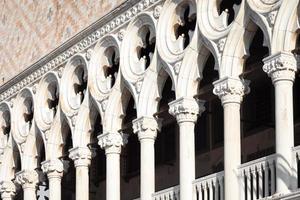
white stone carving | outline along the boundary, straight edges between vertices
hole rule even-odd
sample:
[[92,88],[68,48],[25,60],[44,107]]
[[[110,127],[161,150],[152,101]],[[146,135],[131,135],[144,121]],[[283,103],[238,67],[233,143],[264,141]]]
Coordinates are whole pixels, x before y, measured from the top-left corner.
[[15,195],[16,189],[16,188],[15,184],[11,181],[4,181],[0,182],[0,191],[2,199],[13,199]]
[[121,146],[123,146],[128,143],[127,138],[129,137],[125,134],[121,133],[105,133],[98,136],[98,143],[100,146],[102,148],[106,150],[106,153],[120,153],[121,149]]
[[16,175],[16,183],[22,186],[23,190],[25,188],[36,188],[37,185],[39,181],[39,177],[38,173],[34,170],[25,170],[18,172]]
[[141,117],[134,120],[133,121],[133,132],[138,135],[138,136],[140,140],[143,139],[147,138],[150,139],[155,139],[157,134],[157,130],[160,130],[160,126],[161,126],[160,120],[155,119],[152,117]]
[[74,162],[75,167],[82,166],[89,166],[91,161],[91,150],[86,147],[76,147],[69,150],[69,156]]
[[276,54],[268,57],[263,60],[264,62],[263,70],[271,77],[273,82],[275,82],[279,80],[289,80],[294,81],[295,73],[297,70],[297,62],[295,57],[293,54],[285,52],[280,52]]
[[183,97],[169,103],[169,112],[174,116],[175,116],[178,122],[179,123],[187,121],[196,122],[198,115],[202,115],[200,114],[205,111],[204,102],[205,104],[205,102],[201,100],[197,100],[193,98]]
[[213,83],[214,85],[213,93],[218,96],[221,100],[222,104],[229,103],[241,103],[242,99],[244,95],[249,93],[251,91],[250,90],[249,86],[250,82],[246,80],[242,80],[238,78],[234,77],[226,77],[224,78],[219,80]]

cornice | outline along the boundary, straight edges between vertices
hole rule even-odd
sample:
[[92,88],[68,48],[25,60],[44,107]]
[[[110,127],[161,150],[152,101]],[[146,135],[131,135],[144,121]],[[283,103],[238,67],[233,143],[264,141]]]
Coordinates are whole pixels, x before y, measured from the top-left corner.
[[0,87],[0,102],[9,99],[17,94],[22,89],[33,84],[41,78],[45,74],[50,71],[57,69],[64,64],[71,58],[75,55],[79,53],[83,53],[93,46],[99,39],[108,34],[116,31],[129,22],[130,20],[141,12],[146,10],[160,2],[164,0],[127,0],[112,11],[107,14],[67,41],[39,60],[35,63],[30,66],[13,78],[8,81]]

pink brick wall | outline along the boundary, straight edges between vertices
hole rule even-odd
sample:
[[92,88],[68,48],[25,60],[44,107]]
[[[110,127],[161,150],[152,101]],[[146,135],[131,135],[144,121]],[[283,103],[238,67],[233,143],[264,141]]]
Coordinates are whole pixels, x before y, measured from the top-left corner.
[[68,39],[95,21],[126,0],[0,0],[0,86],[4,83],[60,45]]

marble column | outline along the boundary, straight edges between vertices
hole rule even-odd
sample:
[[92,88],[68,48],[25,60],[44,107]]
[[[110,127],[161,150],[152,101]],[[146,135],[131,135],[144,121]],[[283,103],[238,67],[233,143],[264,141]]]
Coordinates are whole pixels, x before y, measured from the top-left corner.
[[292,150],[294,146],[294,133],[293,110],[293,84],[295,77],[295,73],[297,69],[297,63],[295,57],[290,53],[284,52],[280,52],[264,59],[264,64],[263,69],[268,75],[272,80],[273,84],[275,88],[275,117],[276,151],[277,155],[276,170],[276,193],[286,193],[293,189],[297,189],[296,178],[297,177],[293,177],[292,166],[293,161]]
[[121,147],[127,143],[127,135],[121,133],[115,132],[117,133],[105,133],[98,136],[98,142],[101,148],[105,150],[106,158],[106,199],[109,200],[120,200],[120,159]]
[[16,192],[16,188],[14,183],[11,181],[4,181],[0,183],[0,191],[2,200],[13,200]]
[[214,94],[218,96],[221,100],[223,106],[224,112],[224,168],[225,200],[239,200],[241,194],[237,194],[242,190],[239,183],[239,175],[238,168],[241,164],[241,141],[240,118],[240,105],[242,101],[244,95],[249,92],[248,81],[241,80],[235,77],[226,77],[213,83],[214,85]]
[[152,195],[155,191],[155,152],[154,145],[157,134],[158,124],[156,120],[152,117],[141,117],[133,120],[133,129],[135,134],[137,134],[140,142],[141,151],[140,160],[141,171],[140,172],[140,200],[152,200]]
[[24,200],[36,200],[37,198],[36,193],[37,185],[39,182],[39,176],[36,170],[22,170],[16,174],[16,182],[20,185],[22,186],[23,190]]
[[67,161],[62,161],[59,159],[51,159],[53,160],[49,160],[42,162],[42,168],[43,172],[47,174],[48,179],[49,183],[49,199],[52,200],[60,200],[61,198],[61,181],[63,174],[64,170],[65,172],[67,168]]
[[69,150],[69,157],[74,161],[74,165],[76,170],[76,200],[89,200],[89,168],[91,161],[91,152],[89,148],[85,147],[76,147]]
[[181,98],[169,103],[169,108],[170,106],[169,113],[176,117],[176,119],[179,125],[179,146],[180,177],[180,200],[190,200],[194,199],[193,194],[193,182],[195,179],[195,133],[194,128],[198,117],[205,109],[204,105],[204,101],[197,100],[193,98],[183,97]]

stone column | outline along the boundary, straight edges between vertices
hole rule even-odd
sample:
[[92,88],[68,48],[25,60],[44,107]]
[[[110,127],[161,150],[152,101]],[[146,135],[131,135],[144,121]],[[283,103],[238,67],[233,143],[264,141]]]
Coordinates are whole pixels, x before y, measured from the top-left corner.
[[156,120],[152,117],[141,117],[133,120],[133,129],[135,134],[137,134],[140,142],[141,152],[140,167],[141,165],[140,178],[141,179],[140,186],[141,191],[140,198],[142,200],[152,200],[152,195],[155,191],[155,152],[154,145],[157,134],[158,125]]
[[45,174],[46,172],[49,182],[49,199],[52,200],[60,200],[61,198],[61,181],[63,174],[64,170],[65,172],[67,167],[66,161],[62,161],[58,159],[51,159],[53,160],[49,160],[42,162],[42,169]]
[[204,102],[199,100],[195,100],[194,98],[183,97],[168,104],[170,108],[169,113],[176,117],[180,129],[179,138],[180,154],[179,152],[180,160],[179,158],[180,164],[180,200],[191,200],[194,198],[193,191],[193,182],[195,179],[195,133],[194,128],[198,117],[205,109]]
[[4,181],[0,183],[0,191],[2,200],[13,200],[16,192],[16,188],[14,183],[11,181]]
[[126,142],[127,144],[127,135],[119,133],[106,133],[99,136],[98,137],[100,147],[104,149],[105,150],[106,158],[106,199],[109,200],[120,200],[120,158],[121,148]]
[[89,148],[85,147],[76,147],[69,150],[69,157],[74,161],[74,165],[76,170],[76,200],[89,200],[89,166],[91,162],[91,152]]
[[25,200],[36,200],[37,198],[36,193],[37,185],[39,181],[39,177],[37,171],[33,170],[22,170],[16,174],[16,182],[20,185],[21,185],[23,189],[24,199]]
[[273,84],[275,88],[275,118],[276,126],[275,124],[276,144],[277,161],[276,166],[276,193],[286,193],[290,190],[296,188],[296,177],[293,177],[292,166],[293,159],[292,154],[292,149],[294,146],[294,134],[293,111],[293,84],[295,77],[295,73],[297,69],[297,64],[295,58],[291,53],[281,52],[274,55],[268,57],[264,59],[264,64],[263,69],[268,75],[272,80]]
[[238,168],[241,163],[241,142],[240,119],[240,105],[242,101],[244,95],[249,92],[248,82],[239,79],[234,77],[226,77],[213,83],[214,85],[214,94],[218,96],[221,100],[223,106],[224,112],[224,170],[225,178],[224,176],[225,192],[225,200],[239,200],[240,194],[238,194],[241,189],[239,183],[239,175]]

